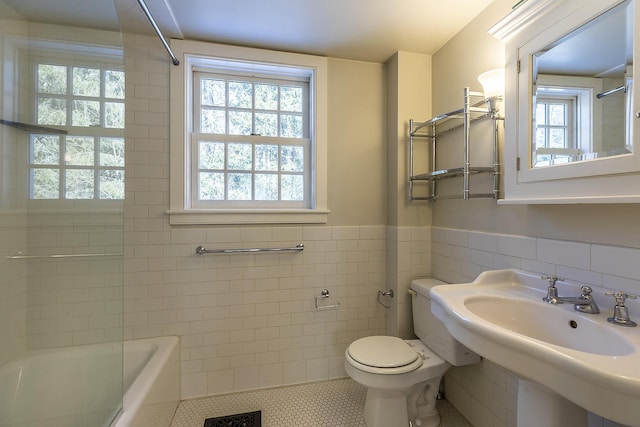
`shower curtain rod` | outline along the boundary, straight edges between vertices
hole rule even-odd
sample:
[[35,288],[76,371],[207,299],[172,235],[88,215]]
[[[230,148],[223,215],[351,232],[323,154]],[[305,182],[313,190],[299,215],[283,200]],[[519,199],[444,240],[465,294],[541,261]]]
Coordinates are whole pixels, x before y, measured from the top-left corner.
[[624,85],[617,88],[597,94],[596,97],[599,99],[620,91],[624,91],[626,94],[626,86]]
[[156,23],[145,3],[144,0],[137,0],[141,8],[145,14],[163,45],[167,51],[171,58],[173,65],[178,66],[180,63],[170,47],[166,39]]

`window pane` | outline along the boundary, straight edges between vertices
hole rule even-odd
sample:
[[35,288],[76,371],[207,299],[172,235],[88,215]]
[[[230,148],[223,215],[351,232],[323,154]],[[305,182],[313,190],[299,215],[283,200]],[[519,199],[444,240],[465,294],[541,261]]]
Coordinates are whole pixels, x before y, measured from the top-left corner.
[[281,149],[281,170],[288,172],[304,172],[304,148],[299,146],[283,146]]
[[102,199],[124,199],[124,170],[101,170],[99,178],[100,193],[99,198]]
[[565,129],[560,129],[554,128],[549,131],[550,135],[550,139],[549,146],[553,148],[567,148],[566,141],[565,137],[566,133]]
[[205,133],[209,133],[222,134],[226,133],[226,114],[224,110],[219,110],[203,109],[201,112],[200,132]]
[[43,125],[52,125],[65,126],[67,121],[67,103],[65,99],[49,98],[38,98],[38,124]]
[[281,199],[287,201],[300,201],[304,200],[304,177],[301,175],[284,175],[284,173],[281,177]]
[[278,200],[278,176],[275,174],[255,174],[255,200]]
[[105,128],[111,128],[124,129],[125,125],[125,107],[124,103],[118,102],[105,102],[104,106],[105,108]]
[[224,188],[225,182],[224,173],[199,172],[199,200],[224,200]]
[[38,93],[59,94],[67,94],[67,66],[60,66],[45,64],[38,64],[37,70],[38,78]]
[[535,120],[538,125],[542,125],[546,124],[546,104],[542,103],[538,103],[536,106],[536,113]]
[[278,85],[256,84],[255,89],[255,108],[265,110],[277,110],[278,106]]
[[225,81],[216,79],[201,79],[201,105],[221,107],[225,107],[226,105]]
[[94,139],[91,137],[67,137],[65,147],[66,148],[64,157],[66,165],[74,165],[89,166],[94,165]]
[[125,99],[125,74],[123,71],[109,70],[105,70],[105,97],[110,98]]
[[73,169],[65,171],[65,199],[94,199],[94,171],[87,169]]
[[33,164],[48,165],[58,165],[60,161],[60,150],[59,137],[54,135],[32,135],[32,156],[31,161]]
[[98,97],[100,96],[100,69],[74,67],[72,70],[73,84],[72,94],[77,96]]
[[99,164],[102,166],[115,166],[124,167],[125,163],[125,143],[124,138],[110,138],[104,137],[100,139],[100,157]]
[[535,145],[537,148],[541,148],[546,147],[546,142],[547,144],[546,137],[546,128],[542,127],[538,127],[536,130],[535,141]]
[[199,169],[224,169],[225,151],[225,147],[224,143],[216,142],[201,142],[199,145]]
[[255,133],[259,135],[266,136],[270,136],[277,137],[277,119],[278,117],[276,113],[255,113]]
[[72,126],[82,126],[86,127],[93,126],[100,126],[100,101],[86,101],[74,100],[73,103],[72,122]]
[[565,115],[566,109],[564,104],[549,104],[549,125],[557,125],[564,126],[566,123],[565,119]]
[[301,87],[296,87],[282,86],[281,89],[281,110],[285,111],[298,112],[303,112],[303,100],[302,98],[303,92]]
[[229,81],[229,86],[228,90],[229,94],[228,106],[238,108],[252,108],[252,86],[253,86],[251,82],[235,81]]
[[59,169],[32,169],[32,178],[33,190],[32,199],[55,199],[59,198]]
[[282,137],[301,138],[303,137],[303,126],[302,117],[297,115],[281,115],[281,119],[280,130]]
[[251,190],[252,184],[252,174],[232,173],[228,173],[228,200],[252,200],[252,194]]
[[255,145],[255,171],[278,171],[278,145]]
[[251,170],[253,161],[252,160],[252,145],[248,144],[230,143],[228,146],[228,160],[227,158],[228,166],[227,164],[228,169],[237,170]]
[[252,132],[252,115],[250,112],[236,111],[229,111],[229,134],[236,135],[250,135]]

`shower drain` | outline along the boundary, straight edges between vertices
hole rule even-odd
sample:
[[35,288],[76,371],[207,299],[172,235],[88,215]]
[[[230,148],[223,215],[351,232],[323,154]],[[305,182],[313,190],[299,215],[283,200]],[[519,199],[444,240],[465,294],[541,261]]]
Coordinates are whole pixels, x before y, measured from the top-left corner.
[[252,412],[237,414],[206,419],[203,427],[261,427],[261,410]]

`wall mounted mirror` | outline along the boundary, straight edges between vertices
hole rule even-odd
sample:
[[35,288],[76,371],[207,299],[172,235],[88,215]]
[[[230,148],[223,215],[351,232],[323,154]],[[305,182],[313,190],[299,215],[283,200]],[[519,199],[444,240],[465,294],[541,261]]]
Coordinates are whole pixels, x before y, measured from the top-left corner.
[[504,198],[498,203],[640,203],[640,127],[636,112],[640,111],[640,95],[633,78],[638,72],[633,57],[640,56],[637,23],[640,17],[636,0],[526,0],[517,4],[511,13],[488,31],[505,42],[506,63],[504,173]]
[[633,24],[632,3],[628,0],[616,6],[538,51],[532,54],[532,124],[530,167],[535,168],[545,167],[633,153],[632,135],[631,100],[633,77]]

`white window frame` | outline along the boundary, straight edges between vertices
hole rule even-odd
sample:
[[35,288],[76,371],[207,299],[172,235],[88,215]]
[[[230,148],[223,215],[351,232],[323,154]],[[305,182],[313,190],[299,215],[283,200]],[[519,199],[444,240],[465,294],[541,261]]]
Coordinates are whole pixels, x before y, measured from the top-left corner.
[[[171,110],[170,171],[170,208],[168,213],[171,225],[213,224],[326,223],[328,218],[327,201],[327,59],[322,57],[208,43],[179,40],[171,40],[171,47],[180,60],[180,65],[171,68],[171,87],[170,92]],[[211,67],[232,69],[241,67],[244,72],[253,70],[257,73],[277,73],[285,75],[309,76],[310,111],[309,132],[311,159],[310,203],[308,208],[261,208],[258,203],[254,208],[198,208],[193,206],[190,195],[192,156],[190,148],[194,122],[192,114],[194,70]]]

